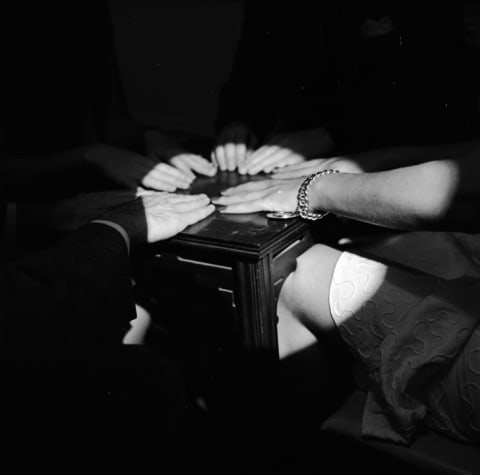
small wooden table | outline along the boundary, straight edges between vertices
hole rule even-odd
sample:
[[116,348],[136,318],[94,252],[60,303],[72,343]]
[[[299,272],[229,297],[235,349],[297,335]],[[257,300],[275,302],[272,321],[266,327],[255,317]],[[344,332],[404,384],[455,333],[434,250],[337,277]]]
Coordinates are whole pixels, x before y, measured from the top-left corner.
[[[172,239],[150,246],[156,265],[165,270],[171,269],[195,274],[204,283],[215,290],[219,297],[228,300],[234,327],[242,346],[247,350],[262,350],[278,358],[276,303],[284,278],[295,268],[296,257],[313,244],[308,223],[298,218],[283,220],[271,220],[263,213],[235,215],[222,214],[217,211],[204,220],[189,227]],[[211,197],[218,196],[222,189],[253,179],[233,172],[220,172],[214,177],[197,179],[188,193],[206,193]],[[263,178],[256,175],[255,180]]]

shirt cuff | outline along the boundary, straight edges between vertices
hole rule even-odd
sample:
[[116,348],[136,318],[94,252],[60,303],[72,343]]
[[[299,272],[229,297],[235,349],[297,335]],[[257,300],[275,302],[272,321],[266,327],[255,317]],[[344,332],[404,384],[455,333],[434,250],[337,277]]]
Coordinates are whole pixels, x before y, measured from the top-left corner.
[[90,222],[93,223],[98,223],[106,225],[111,227],[116,230],[121,234],[125,241],[127,248],[128,255],[130,255],[130,240],[128,235],[124,228],[118,224],[114,222],[106,220],[94,220]]

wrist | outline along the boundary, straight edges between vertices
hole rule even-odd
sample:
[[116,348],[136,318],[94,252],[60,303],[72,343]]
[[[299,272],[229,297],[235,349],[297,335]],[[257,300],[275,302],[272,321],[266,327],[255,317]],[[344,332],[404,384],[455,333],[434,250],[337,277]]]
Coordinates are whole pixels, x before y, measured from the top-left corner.
[[297,210],[301,217],[304,219],[313,221],[321,219],[329,214],[329,211],[315,211],[311,206],[309,192],[314,181],[321,176],[339,173],[339,171],[335,169],[327,169],[315,173],[306,178],[301,185],[297,194]]
[[138,198],[125,204],[110,210],[98,218],[99,219],[113,222],[122,227],[125,231],[132,247],[147,242],[147,225],[142,200]]

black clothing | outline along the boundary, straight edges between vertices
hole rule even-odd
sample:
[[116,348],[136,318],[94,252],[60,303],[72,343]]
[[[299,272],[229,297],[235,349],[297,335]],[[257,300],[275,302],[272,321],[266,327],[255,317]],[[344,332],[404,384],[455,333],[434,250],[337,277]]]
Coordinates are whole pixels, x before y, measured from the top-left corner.
[[468,139],[476,134],[476,108],[478,69],[465,43],[465,34],[462,15],[463,2],[450,1],[441,3],[431,1],[411,3],[397,1],[379,2],[368,1],[355,4],[343,2],[323,2],[267,5],[246,1],[244,27],[231,77],[223,89],[217,123],[218,128],[233,120],[244,120],[263,138],[278,122],[282,131],[290,131],[323,124],[334,138],[335,152],[356,151],[390,145],[415,145],[449,142]]

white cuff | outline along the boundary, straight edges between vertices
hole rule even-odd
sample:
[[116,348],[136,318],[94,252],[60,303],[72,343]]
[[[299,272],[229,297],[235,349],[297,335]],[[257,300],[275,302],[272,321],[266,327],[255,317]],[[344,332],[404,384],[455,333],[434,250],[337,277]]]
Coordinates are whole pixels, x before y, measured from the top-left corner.
[[93,223],[97,223],[104,224],[111,227],[116,230],[121,234],[125,241],[127,247],[127,251],[130,256],[130,240],[128,235],[124,228],[118,224],[114,222],[106,220],[94,220],[90,222]]

